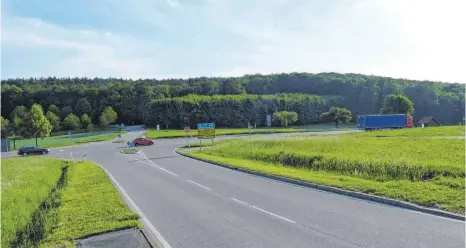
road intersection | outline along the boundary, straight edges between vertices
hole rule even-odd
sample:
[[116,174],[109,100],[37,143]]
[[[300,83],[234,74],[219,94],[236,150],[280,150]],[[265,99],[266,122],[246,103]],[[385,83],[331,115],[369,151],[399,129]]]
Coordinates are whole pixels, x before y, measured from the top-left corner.
[[[120,152],[125,145],[110,141],[70,147],[52,149],[50,156],[70,159],[71,151],[74,158],[82,160],[85,153],[88,159],[96,162],[106,169],[124,190],[151,224],[156,228],[171,247],[411,247],[463,247],[465,240],[465,226],[464,222],[416,212],[394,207],[276,181],[227,169],[181,156],[175,153],[175,149],[185,144],[185,139],[161,139],[154,146],[140,147],[141,152],[137,154],[127,155]],[[143,130],[134,127],[122,139],[130,140],[142,134]],[[237,138],[239,136],[227,136],[219,139]],[[293,134],[274,134],[279,137]]]

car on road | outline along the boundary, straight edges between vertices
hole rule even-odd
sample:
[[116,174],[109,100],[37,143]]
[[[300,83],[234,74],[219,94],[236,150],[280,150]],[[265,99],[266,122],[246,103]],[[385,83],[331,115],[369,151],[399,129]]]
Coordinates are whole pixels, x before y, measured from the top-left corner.
[[37,146],[28,146],[26,147],[21,147],[18,151],[18,155],[26,155],[24,156],[35,154],[40,154],[44,155],[49,153],[50,151],[50,149],[45,148],[41,148]]
[[155,141],[149,139],[143,138],[136,138],[133,142],[133,143],[135,146],[144,145],[151,145],[155,144]]

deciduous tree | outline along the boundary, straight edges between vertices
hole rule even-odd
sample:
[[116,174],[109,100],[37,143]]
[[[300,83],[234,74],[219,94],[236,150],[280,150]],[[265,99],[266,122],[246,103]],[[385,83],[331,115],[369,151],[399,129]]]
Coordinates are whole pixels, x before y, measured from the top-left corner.
[[81,117],[81,127],[87,131],[91,131],[93,129],[93,125],[92,124],[91,119],[87,114],[83,114]]
[[282,111],[278,111],[280,112],[276,112],[273,114],[273,118],[274,120],[279,122],[281,126],[285,127],[289,127],[287,126],[294,123],[298,120],[298,115],[296,112]]
[[58,130],[60,127],[60,118],[53,112],[49,110],[46,114],[46,118],[47,118],[50,124],[51,124],[54,131]]
[[379,111],[383,114],[404,114],[411,115],[414,111],[414,106],[410,99],[403,95],[397,95],[393,94],[387,96],[384,102],[384,104],[381,110]]
[[320,115],[320,120],[326,122],[334,122],[336,127],[338,128],[339,124],[343,122],[347,122],[351,120],[352,116],[351,111],[345,108],[336,107],[332,107],[328,112],[325,112]]
[[64,127],[68,130],[74,130],[79,128],[80,126],[80,120],[77,116],[73,114],[70,114],[64,119],[63,123]]
[[38,104],[33,104],[30,110],[21,122],[21,133],[24,138],[30,138],[34,137],[36,140],[36,145],[38,145],[37,138],[44,138],[49,136],[52,129],[52,126],[47,119],[43,112],[42,106]]

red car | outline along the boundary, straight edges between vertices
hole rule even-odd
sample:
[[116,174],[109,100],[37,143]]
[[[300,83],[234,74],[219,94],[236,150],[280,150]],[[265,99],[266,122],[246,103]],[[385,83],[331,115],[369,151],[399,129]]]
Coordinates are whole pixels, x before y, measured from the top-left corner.
[[136,138],[133,142],[133,143],[135,146],[144,145],[151,145],[155,144],[155,141],[149,139],[143,138]]

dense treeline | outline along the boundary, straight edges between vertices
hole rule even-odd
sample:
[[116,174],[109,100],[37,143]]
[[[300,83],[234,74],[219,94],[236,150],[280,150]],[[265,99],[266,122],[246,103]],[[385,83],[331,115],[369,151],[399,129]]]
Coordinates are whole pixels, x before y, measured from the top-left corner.
[[[250,110],[250,102],[261,94],[263,98],[275,98],[269,95],[288,93],[297,93],[318,95],[327,109],[314,113],[308,113],[320,108],[311,108],[307,111],[288,108],[286,104],[280,104],[277,110],[288,110],[298,112],[298,124],[304,124],[309,121],[315,121],[316,116],[329,109],[331,104],[349,109],[354,115],[379,113],[386,96],[390,94],[404,94],[414,103],[414,119],[418,120],[423,116],[434,116],[444,124],[458,124],[464,116],[464,101],[465,85],[457,83],[445,83],[426,81],[419,81],[355,74],[322,73],[318,74],[300,73],[291,74],[255,75],[247,75],[242,77],[216,78],[168,79],[164,80],[146,79],[136,80],[89,78],[47,78],[13,79],[2,80],[2,116],[8,119],[15,106],[23,105],[29,108],[34,103],[39,103],[46,109],[53,104],[61,110],[62,114],[86,111],[87,106],[78,100],[85,98],[89,104],[90,109],[89,114],[94,123],[98,123],[99,116],[106,106],[112,106],[118,114],[118,123],[139,124],[146,120],[150,122],[159,121],[173,125],[185,122],[185,117],[174,117],[170,115],[179,116],[181,112],[165,112],[166,116],[161,116],[160,106],[184,100],[186,106],[193,102],[208,102],[215,105],[220,101],[224,112],[232,111],[234,119],[222,121],[222,125],[243,125],[247,117],[241,116],[245,109]],[[204,98],[217,95],[228,95],[221,101],[217,98]],[[186,107],[183,111],[190,113],[197,110]],[[213,99],[199,101],[193,94],[201,95],[198,99]],[[214,116],[209,116],[209,121],[218,118]],[[247,104],[238,108],[238,102]],[[146,116],[151,109],[153,116]],[[312,118],[303,116],[303,114],[315,116]],[[256,96],[244,96],[244,94],[250,94]],[[276,98],[288,98],[283,95]],[[208,118],[204,114],[203,121]],[[237,99],[230,95],[237,95]],[[179,99],[186,96],[186,100]],[[313,99],[317,96],[308,96]]]
[[320,113],[324,112],[339,100],[335,97],[325,97],[307,94],[297,94],[259,95],[252,95],[248,94],[236,95],[218,95],[212,96],[190,95],[183,97],[160,99],[155,100],[148,104],[147,109],[144,114],[144,123],[149,126],[154,126],[158,124],[179,127],[186,125],[194,125],[200,122],[213,122],[220,126],[237,127],[247,127],[249,121],[251,125],[265,126],[266,114],[272,114],[278,111],[285,110],[293,111],[298,113],[299,119],[295,124],[306,124],[318,122]]

